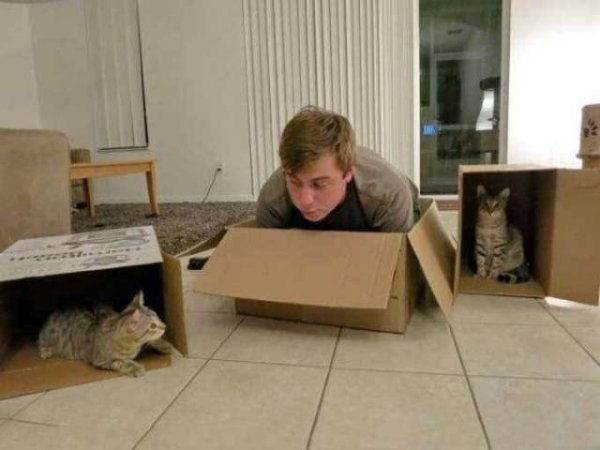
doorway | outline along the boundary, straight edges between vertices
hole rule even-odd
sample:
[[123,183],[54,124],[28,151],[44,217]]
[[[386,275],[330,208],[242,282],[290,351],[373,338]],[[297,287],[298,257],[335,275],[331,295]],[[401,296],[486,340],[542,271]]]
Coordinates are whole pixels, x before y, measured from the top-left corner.
[[501,117],[502,89],[502,76],[503,0],[421,0],[419,4],[420,67],[420,186],[422,195],[452,195],[457,193],[457,177],[459,164],[496,164],[502,160],[500,141],[501,130],[504,126]]

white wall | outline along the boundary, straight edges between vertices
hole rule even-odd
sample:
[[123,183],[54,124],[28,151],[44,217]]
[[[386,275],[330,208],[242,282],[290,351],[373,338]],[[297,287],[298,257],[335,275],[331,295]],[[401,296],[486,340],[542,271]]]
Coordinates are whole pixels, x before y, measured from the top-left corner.
[[[83,3],[79,0],[62,0],[57,2],[15,7],[22,15],[21,22],[28,20],[26,11],[28,7],[32,27],[17,27],[33,46],[39,103],[26,109],[38,116],[38,127],[59,129],[67,134],[72,147],[87,147],[93,150],[93,160],[152,158],[158,159],[159,201],[197,201],[203,198],[211,182],[217,162],[221,163],[223,169],[211,191],[209,200],[252,200],[251,180],[242,14],[242,0],[174,0],[167,2],[160,0],[139,1],[144,78],[150,146],[147,150],[98,152],[94,127],[92,88],[87,57],[86,34]],[[140,175],[94,179],[96,202],[147,201],[145,181]],[[26,53],[12,44],[10,49],[21,57]],[[24,75],[21,68],[14,78],[18,80]],[[32,126],[21,121],[19,125]]]
[[573,167],[581,167],[581,160],[576,158],[579,148],[581,109],[584,104],[600,103],[600,0],[513,0],[511,11],[509,96],[508,107],[508,163],[533,163]]
[[36,83],[35,79],[29,16],[27,6],[14,4],[0,3],[0,127],[19,128],[40,128],[40,117]]
[[80,0],[63,0],[56,2],[42,3],[29,6],[36,78],[39,97],[39,105],[42,127],[63,131],[68,136],[71,147],[95,147],[95,140],[91,102],[91,88],[88,70],[83,4]]
[[210,200],[252,200],[248,120],[245,75],[245,59],[243,35],[243,13],[241,0],[172,0],[168,2],[161,0],[144,0],[140,5],[141,34],[144,78],[150,146],[154,155],[159,158],[159,184],[161,200],[201,200],[209,186],[217,162],[223,163],[223,172],[219,175],[210,195]]
[[[129,159],[143,157],[158,157],[160,200],[165,201],[200,200],[211,182],[215,162],[222,161],[224,168],[211,193],[210,200],[247,200],[253,197],[250,173],[248,118],[244,71],[243,13],[241,0],[142,0],[140,11],[150,150],[93,154],[95,159]],[[512,0],[508,138],[508,161],[580,166],[578,158],[581,106],[600,102],[600,60],[597,49],[600,38],[600,2],[596,0]],[[92,118],[92,101],[87,83],[82,2],[78,0],[62,1],[29,6],[0,4],[0,126],[49,127],[64,130],[74,146],[96,147]],[[96,180],[97,201],[146,201],[144,180],[140,175]]]

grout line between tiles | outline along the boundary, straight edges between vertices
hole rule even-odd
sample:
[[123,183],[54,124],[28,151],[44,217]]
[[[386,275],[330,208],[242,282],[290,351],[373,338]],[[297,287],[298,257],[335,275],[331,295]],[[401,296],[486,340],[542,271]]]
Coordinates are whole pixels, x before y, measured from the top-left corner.
[[600,362],[570,331],[551,311],[544,303],[542,306],[548,313],[558,325],[561,328],[576,342],[576,344],[580,346],[583,350],[596,364],[596,365],[600,366]]
[[[335,367],[332,366],[332,369],[341,371],[362,372],[392,373],[414,375],[429,375],[463,377],[465,373],[419,371],[411,370],[385,369],[370,369],[354,367],[345,367],[341,366]],[[217,358],[211,358],[212,361],[255,364],[266,365],[271,365],[289,367],[315,368],[320,369],[328,367],[323,365],[299,364],[279,362],[272,362],[252,360],[231,359]]]
[[474,374],[469,376],[472,378],[499,379],[520,380],[541,381],[564,382],[591,383],[594,384],[600,383],[600,380],[579,379],[567,378],[556,378],[542,377],[520,376],[494,375],[490,375]]
[[306,447],[307,450],[310,448],[312,441],[314,433],[320,414],[321,409],[333,367],[333,364],[341,336],[342,331],[342,327],[338,328],[338,332],[335,344],[330,361],[328,369],[319,401],[313,422],[311,428],[308,439]]
[[431,375],[446,376],[463,377],[465,373],[436,372],[420,371],[408,370],[386,369],[373,369],[357,368],[337,366],[333,369],[341,371],[366,372],[387,373],[403,374],[412,375]]
[[208,360],[206,360],[192,375],[188,381],[167,405],[154,421],[150,425],[146,431],[141,435],[132,448],[132,450],[136,449],[143,440],[154,427],[159,420],[163,417],[166,412],[182,394],[189,385],[193,382],[196,377],[202,370],[207,364]]
[[476,398],[471,381],[464,362],[453,328],[451,324],[448,324],[448,328],[452,337],[457,353],[466,381],[476,412],[479,421],[484,435],[487,446],[489,450],[492,448],[489,436]]
[[[203,369],[218,351],[222,346],[245,320],[246,316],[242,316],[242,318],[235,326],[228,335],[206,361],[198,369],[190,378],[190,379],[182,388],[163,410],[159,415],[151,424],[148,428],[138,440],[132,448],[132,450],[135,450],[145,438],[152,430],[158,422],[166,413],[173,404],[178,400],[189,385],[193,382]],[[201,359],[200,357],[195,359]]]
[[13,414],[8,418],[11,419],[15,417],[24,411],[32,405],[42,398],[46,396],[46,394],[50,391],[44,391],[38,396],[19,409]]
[[555,323],[544,323],[534,324],[530,323],[500,322],[473,321],[453,321],[454,322],[447,322],[452,325],[484,325],[489,326],[520,327],[545,327],[549,328],[551,327],[555,327]]
[[265,365],[272,365],[288,367],[316,368],[321,369],[328,367],[327,365],[305,364],[299,364],[280,362],[261,361],[255,360],[232,359],[220,358],[214,358],[214,357],[210,359],[213,361],[225,362],[242,363],[247,363]]
[[39,425],[48,427],[57,428],[61,426],[60,424],[56,424],[44,422],[40,422],[36,421],[19,419],[13,418],[6,418],[8,419],[4,419],[7,423],[10,422],[14,422],[33,425]]
[[246,321],[247,316],[243,315],[241,315],[241,319],[230,332],[225,338],[213,352],[208,359],[212,361],[214,357],[223,346],[230,338],[241,325],[242,323]]

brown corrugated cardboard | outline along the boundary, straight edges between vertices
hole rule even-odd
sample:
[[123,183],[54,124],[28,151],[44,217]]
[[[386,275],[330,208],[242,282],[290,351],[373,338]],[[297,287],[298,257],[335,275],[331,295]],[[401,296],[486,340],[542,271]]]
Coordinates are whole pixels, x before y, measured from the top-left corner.
[[569,299],[593,305],[598,305],[600,281],[600,169],[588,169],[586,170],[557,170],[556,175],[556,205],[553,218],[552,255],[550,262],[549,284],[547,294],[554,297]]
[[[237,308],[240,313],[392,332],[403,332],[406,328],[413,306],[422,286],[422,278],[414,251],[405,233],[363,233],[349,232],[259,229],[243,224],[229,230],[194,283],[195,290],[236,297]],[[415,233],[429,221],[436,219],[434,201],[424,199],[422,216],[413,229]],[[418,245],[422,239],[428,239],[426,235],[414,238]]]
[[205,292],[244,298],[260,299],[264,301],[305,305],[335,307],[339,306],[360,309],[382,309],[387,306],[392,281],[400,248],[403,242],[401,234],[383,233],[354,233],[342,232],[318,233],[307,231],[235,227],[230,229],[208,262],[209,269],[201,272],[198,278]]
[[[459,174],[459,196],[460,200],[458,248],[455,265],[455,292],[532,297],[553,296],[598,306],[600,290],[600,209],[600,170],[558,169],[529,166],[491,166],[461,166]],[[530,282],[510,285],[476,277],[472,269],[472,256],[475,238],[476,188],[477,184],[482,184],[495,193],[507,186],[511,190],[508,206],[508,219],[520,229],[524,237],[526,258],[531,262],[533,276]]]
[[[39,357],[35,340],[39,328],[47,316],[57,307],[84,301],[112,301],[115,308],[120,311],[140,288],[144,291],[145,303],[157,311],[167,325],[167,339],[183,354],[187,354],[187,347],[184,318],[180,262],[175,256],[158,253],[158,262],[121,267],[117,264],[106,269],[88,267],[82,272],[68,272],[63,265],[57,269],[60,273],[44,276],[37,274],[28,274],[0,283],[0,301],[5,302],[9,307],[13,331],[10,350],[0,370],[0,399],[118,376],[116,372],[96,369],[80,361],[70,361],[53,358],[44,361]],[[170,365],[170,357],[152,352],[145,352],[139,360],[148,370]],[[23,264],[26,269],[33,264]]]
[[448,317],[454,302],[453,287],[454,264],[456,251],[454,242],[443,226],[439,212],[436,207],[431,207],[425,211],[419,223],[409,232],[408,237],[415,252],[428,284],[446,317]]

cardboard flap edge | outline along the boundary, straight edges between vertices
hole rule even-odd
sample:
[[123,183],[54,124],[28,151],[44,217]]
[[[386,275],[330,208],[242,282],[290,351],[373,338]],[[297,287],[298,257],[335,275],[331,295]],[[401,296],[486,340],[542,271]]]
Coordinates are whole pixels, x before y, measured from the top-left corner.
[[424,213],[419,221],[408,234],[409,241],[418,259],[426,279],[436,299],[446,318],[449,318],[454,301],[453,283],[454,279],[454,269],[456,250],[454,242],[448,232],[444,229],[438,209],[434,201]]

